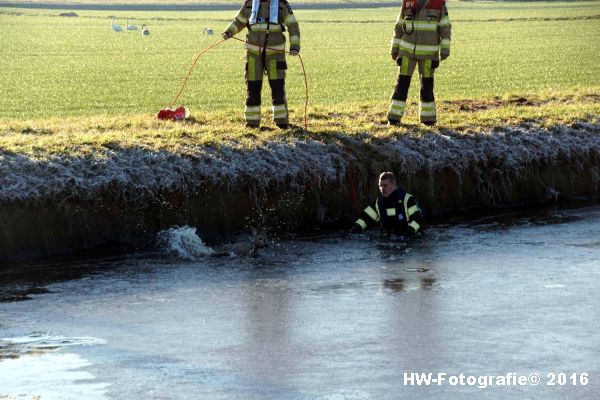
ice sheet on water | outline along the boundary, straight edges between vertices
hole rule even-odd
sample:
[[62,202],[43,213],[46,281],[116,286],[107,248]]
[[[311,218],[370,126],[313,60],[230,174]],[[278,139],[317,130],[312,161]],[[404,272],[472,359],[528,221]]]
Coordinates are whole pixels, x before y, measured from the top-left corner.
[[79,399],[98,400],[107,399],[106,393],[109,383],[94,382],[95,376],[81,369],[90,365],[90,363],[77,354],[47,353],[39,355],[26,355],[20,358],[3,360],[0,364],[0,399],[26,399],[39,398],[45,400]]
[[104,340],[92,337],[67,337],[59,335],[37,332],[29,334],[22,336],[0,338],[0,360],[10,358],[17,358],[23,355],[35,353],[41,353],[52,350],[73,346],[83,345],[104,344]]
[[159,241],[160,243],[166,251],[181,258],[193,261],[203,257],[212,255],[215,251],[204,244],[201,238],[196,233],[196,228],[186,226],[181,227],[175,227],[162,231],[158,235]]
[[101,339],[90,337],[76,337],[68,338],[64,336],[40,333],[33,333],[25,336],[9,338],[0,338],[1,341],[17,344],[26,344],[33,347],[42,347],[46,345],[53,345],[65,346],[87,344],[101,344],[105,342]]

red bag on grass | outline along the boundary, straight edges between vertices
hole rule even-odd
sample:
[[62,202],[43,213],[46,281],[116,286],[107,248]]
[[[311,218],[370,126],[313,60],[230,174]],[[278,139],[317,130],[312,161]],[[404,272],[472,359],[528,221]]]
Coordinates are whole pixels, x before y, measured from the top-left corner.
[[185,106],[181,106],[175,109],[169,108],[160,110],[156,116],[157,119],[162,120],[170,120],[177,121],[185,119],[189,116],[189,111]]

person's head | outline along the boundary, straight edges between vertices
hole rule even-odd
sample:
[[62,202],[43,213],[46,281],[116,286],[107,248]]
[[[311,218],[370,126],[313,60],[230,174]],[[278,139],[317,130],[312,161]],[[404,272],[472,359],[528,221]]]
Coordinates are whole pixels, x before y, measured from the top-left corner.
[[379,177],[379,190],[383,197],[388,197],[391,193],[395,191],[397,187],[396,184],[396,180],[395,175],[391,172],[382,172]]

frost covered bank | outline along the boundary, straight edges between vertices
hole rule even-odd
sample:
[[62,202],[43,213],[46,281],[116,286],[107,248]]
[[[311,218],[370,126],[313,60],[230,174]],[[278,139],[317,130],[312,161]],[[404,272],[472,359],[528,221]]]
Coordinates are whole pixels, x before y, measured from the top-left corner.
[[200,236],[209,239],[223,238],[227,233],[249,224],[261,224],[274,229],[295,229],[320,225],[350,223],[365,203],[375,196],[377,174],[383,170],[393,170],[400,176],[401,184],[417,195],[425,209],[437,213],[476,207],[495,207],[546,201],[551,199],[596,198],[600,193],[600,126],[579,123],[548,130],[523,126],[516,128],[498,128],[486,133],[470,134],[442,132],[381,138],[371,135],[328,135],[321,140],[315,138],[264,141],[251,147],[230,141],[217,147],[191,145],[183,152],[153,151],[143,148],[101,147],[83,158],[58,155],[42,157],[3,152],[0,157],[0,260],[37,257],[89,248],[112,242],[137,242],[146,240],[160,230],[176,225],[197,225]]

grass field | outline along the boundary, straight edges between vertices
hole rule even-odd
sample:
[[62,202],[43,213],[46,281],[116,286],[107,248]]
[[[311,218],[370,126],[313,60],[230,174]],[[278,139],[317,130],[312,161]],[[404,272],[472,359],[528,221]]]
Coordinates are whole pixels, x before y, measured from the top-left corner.
[[[15,126],[33,125],[24,121],[35,120],[39,126],[45,118],[56,130],[57,118],[70,117],[70,124],[86,126],[80,118],[113,118],[138,120],[150,117],[170,102],[196,54],[220,38],[201,34],[204,27],[213,27],[218,35],[227,25],[234,12],[122,12],[78,11],[78,18],[59,17],[57,10],[0,8],[0,34],[3,44],[0,50],[0,129],[5,141]],[[453,127],[481,124],[487,126],[496,122],[525,118],[564,122],[576,118],[592,118],[600,113],[598,95],[600,91],[600,1],[530,3],[450,2],[448,6],[453,26],[452,55],[441,66],[436,75],[436,95],[441,108],[440,123]],[[351,120],[350,110],[362,110],[367,119],[383,120],[398,70],[389,56],[389,46],[398,7],[357,10],[296,10],[302,32],[302,54],[308,73],[311,109],[317,126],[327,127],[331,122],[317,115],[343,114]],[[234,126],[240,124],[245,90],[243,79],[244,51],[240,42],[229,40],[201,58],[179,103],[187,105],[198,120],[225,119]],[[303,109],[304,91],[300,66],[297,60],[289,59],[288,98],[297,121]],[[138,32],[112,32],[109,15],[115,15],[119,24],[148,24],[151,35],[143,38]],[[478,109],[494,102],[504,104],[489,112],[463,115],[465,109]],[[515,111],[519,97],[530,99],[528,112]],[[414,79],[410,95],[413,104],[418,98],[418,79]],[[270,105],[270,97],[266,89],[263,93],[263,105]],[[413,106],[406,121],[417,122]]]

